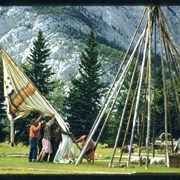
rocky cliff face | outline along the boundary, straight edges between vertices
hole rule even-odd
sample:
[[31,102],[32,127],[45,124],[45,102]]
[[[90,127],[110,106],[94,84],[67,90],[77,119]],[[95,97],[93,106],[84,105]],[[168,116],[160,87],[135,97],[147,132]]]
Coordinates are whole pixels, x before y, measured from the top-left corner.
[[[70,75],[75,75],[78,71],[79,56],[81,53],[82,46],[86,36],[92,27],[98,41],[112,47],[119,49],[126,49],[137,26],[144,8],[143,6],[121,6],[117,7],[113,6],[59,6],[42,6],[22,7],[18,6],[14,7],[6,6],[8,7],[0,7],[0,26],[1,24],[0,33],[0,44],[14,59],[17,63],[21,62],[25,62],[33,41],[36,36],[39,29],[42,30],[49,44],[51,51],[49,63],[57,73],[57,76],[61,76],[62,79],[68,79]],[[177,5],[173,7],[162,7],[164,13],[171,29],[179,43],[180,41],[180,9]]]

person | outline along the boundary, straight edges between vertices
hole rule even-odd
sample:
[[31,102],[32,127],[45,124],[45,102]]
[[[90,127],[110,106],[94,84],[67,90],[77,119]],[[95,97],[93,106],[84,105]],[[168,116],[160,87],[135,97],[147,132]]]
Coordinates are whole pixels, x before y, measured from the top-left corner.
[[52,153],[51,152],[49,161],[52,162],[53,162],[53,160],[55,156],[58,149],[59,145],[62,140],[61,134],[61,130],[59,125],[57,121],[55,121],[53,125],[51,127],[51,139]]
[[41,126],[39,132],[38,145],[38,157],[40,155],[42,148],[42,140],[44,136],[44,131],[46,123],[46,121],[44,120],[41,121]]
[[37,149],[39,134],[40,127],[41,125],[41,121],[40,123],[42,116],[41,114],[37,120],[35,119],[37,118],[33,118],[31,121],[31,124],[29,134],[29,141],[30,145],[29,156],[28,155],[29,162],[33,162],[36,161],[37,155]]
[[[159,137],[162,143],[163,142],[165,141],[165,133],[163,133],[165,132],[161,133]],[[170,133],[167,133],[167,141],[171,141],[172,139],[172,137]]]
[[[94,163],[95,148],[95,144],[93,140],[94,139],[90,139],[90,140],[86,148],[84,158],[86,158],[89,164],[90,162]],[[77,144],[78,143],[81,142],[82,147],[85,145],[87,136],[86,135],[82,135],[79,139],[76,139]]]
[[53,116],[51,120],[48,121],[45,125],[44,131],[44,135],[42,139],[42,148],[38,158],[38,161],[42,162],[43,161],[48,161],[48,157],[50,157],[50,155],[52,152],[51,137],[51,127],[54,123],[54,121],[55,117]]
[[66,123],[66,131],[64,130],[60,127],[61,132],[62,140],[59,145],[58,149],[54,158],[53,162],[57,164],[58,163],[74,163],[75,153],[74,147],[73,144],[73,137],[71,132],[69,132],[70,125],[68,124],[70,123]]
[[180,153],[180,138],[179,138],[176,145],[175,145],[174,149],[174,153]]

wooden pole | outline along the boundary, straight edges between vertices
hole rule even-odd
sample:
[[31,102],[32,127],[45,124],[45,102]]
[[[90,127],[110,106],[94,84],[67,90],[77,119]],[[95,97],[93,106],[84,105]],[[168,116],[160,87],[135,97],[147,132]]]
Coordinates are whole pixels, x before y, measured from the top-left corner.
[[128,157],[127,166],[128,168],[130,165],[131,154],[133,141],[135,128],[137,115],[138,111],[139,104],[140,94],[142,82],[144,70],[145,64],[146,54],[148,43],[148,39],[149,33],[147,28],[146,30],[146,38],[144,51],[143,55],[143,59],[141,67],[140,76],[140,83],[138,89],[136,102],[135,106],[135,110],[133,120],[133,125],[131,134],[130,145]]
[[[87,140],[78,158],[76,162],[76,165],[79,164],[85,152],[85,148],[86,149],[88,144],[90,140],[94,134],[102,118],[105,111],[109,104],[117,89],[121,83],[122,80],[126,71],[129,66],[130,62],[131,64],[132,59],[130,57],[131,61],[129,60],[125,67],[124,68],[122,73],[120,77],[115,85],[115,86],[105,105],[103,110],[97,121],[97,122],[94,127],[92,131],[87,138]],[[137,47],[138,47],[140,42],[141,42],[142,37],[144,36],[145,30],[144,30],[137,43],[135,47],[133,52],[136,51]]]
[[[152,156],[155,157],[155,134],[156,136],[155,132],[156,112],[156,59],[154,59],[154,92],[153,90],[154,95],[153,104],[153,122],[152,120],[153,128],[153,140],[152,145],[153,151]],[[156,47],[157,49],[156,44],[156,32],[157,34],[156,29],[156,19],[155,22],[154,29],[155,27],[154,33],[155,31],[154,36],[154,58],[156,57]]]
[[112,92],[113,88],[115,84],[118,79],[120,73],[124,63],[126,59],[132,45],[137,34],[139,29],[144,17],[145,13],[147,9],[148,8],[145,8],[142,14],[141,18],[137,27],[134,33],[130,43],[127,50],[121,63],[118,69],[118,71],[114,79],[113,83],[112,83],[110,88],[108,92],[104,102],[101,108],[91,129],[89,134],[91,134],[91,133],[95,126],[99,118],[104,110],[106,104],[110,95]]
[[146,98],[148,87],[148,76],[149,72],[148,63],[147,64],[147,68],[146,66],[147,71],[146,72],[145,84],[144,95],[145,93],[144,98],[144,104],[142,108],[141,124],[141,131],[139,139],[139,145],[138,149],[139,147],[138,151],[139,161],[140,159],[139,164],[140,166],[141,164],[141,158],[140,160],[141,154],[141,147],[144,140],[144,136],[145,122],[145,118],[147,111],[147,96]]
[[125,143],[126,142],[126,138],[128,133],[131,120],[134,108],[135,101],[136,97],[139,84],[140,79],[140,75],[139,74],[138,80],[136,86],[136,87],[133,98],[131,107],[130,112],[128,119],[128,121],[126,127],[125,133],[123,141],[121,148],[121,149],[119,160],[119,164],[121,161],[123,152]]
[[170,76],[173,92],[173,94],[176,105],[175,108],[176,106],[176,111],[178,119],[178,120],[179,130],[180,128],[180,104],[179,100],[178,95],[176,84],[176,82],[173,76],[172,65],[172,58],[171,53],[169,47],[168,48],[169,60],[168,67],[170,72]]
[[146,168],[148,168],[149,160],[149,149],[150,135],[151,119],[151,85],[152,87],[151,78],[151,55],[152,51],[151,53],[152,41],[152,37],[153,21],[152,17],[153,15],[152,8],[150,7],[148,7],[148,23],[149,37],[149,41],[148,39],[149,43],[148,56],[148,112],[147,123],[147,127],[146,144]]
[[174,99],[176,104],[177,109],[177,113],[179,116],[180,112],[180,104],[178,95],[177,88],[175,80],[173,76],[172,65],[170,61],[170,52],[169,54],[170,49],[167,44],[167,43],[164,42],[164,44],[166,55],[167,62],[169,73],[172,86],[173,90]]
[[113,100],[112,104],[108,113],[106,117],[103,125],[100,132],[98,137],[97,140],[95,147],[97,147],[97,145],[103,130],[107,122],[108,121],[112,111],[117,100],[118,96],[120,92],[125,79],[127,75],[128,71],[130,67],[136,51],[133,51],[132,55],[130,57],[128,63],[129,61],[131,62],[127,64],[129,64],[124,74],[124,76],[121,81],[120,85],[117,91],[114,99]]
[[14,139],[15,134],[14,131],[14,121],[12,118],[10,121],[10,141],[11,147],[14,147],[15,144]]
[[158,23],[159,27],[160,43],[160,50],[161,58],[162,70],[163,84],[164,100],[164,115],[165,131],[165,144],[166,144],[165,148],[166,154],[165,152],[166,165],[168,165],[167,161],[168,153],[167,138],[167,100],[166,85],[165,67],[164,63],[163,52],[163,48],[162,43],[163,39],[162,32],[162,27],[163,25],[160,18],[161,18],[160,9],[158,9]]
[[160,8],[159,9],[161,13],[162,19],[163,17],[164,24],[167,30],[172,37],[175,43],[175,45],[178,49],[179,53],[180,51],[180,47],[176,40],[176,39],[173,34],[170,27],[169,26],[165,17],[164,14]]
[[129,59],[127,68],[124,74],[124,76],[121,81],[120,85],[116,93],[116,95],[114,99],[113,100],[112,104],[108,113],[105,120],[102,128],[97,139],[97,141],[95,147],[97,147],[98,142],[104,128],[110,116],[116,102],[119,94],[122,88],[122,86],[129,70],[132,62],[134,58],[136,51],[138,47],[139,46],[135,47],[135,49],[132,53]]
[[[165,49],[166,57],[167,61],[166,61],[168,65],[169,74],[170,78],[173,91],[174,98],[176,106],[175,104],[175,106],[177,111],[179,110],[177,109],[179,101],[178,101],[179,99],[177,98],[177,103],[176,100],[176,86],[174,80],[172,71],[170,63],[170,56],[168,50],[169,50],[167,45],[164,40],[163,38],[163,41]],[[172,126],[170,114],[169,105],[168,103],[167,104],[168,118],[169,128],[171,136],[171,150],[173,154],[173,141],[172,134],[173,136],[172,130]],[[170,102],[169,101],[169,99],[167,95],[167,102]],[[168,92],[168,88],[167,90],[167,94],[169,94]],[[178,116],[178,113],[177,114]]]
[[[113,167],[112,166],[113,161],[117,146],[121,131],[124,118],[126,109],[129,99],[132,86],[135,75],[135,74],[137,67],[138,63],[141,50],[142,46],[143,38],[140,45],[140,46],[138,55],[136,60],[135,65],[131,79],[131,80],[128,91],[125,103],[121,117],[119,125],[117,134],[114,146],[113,151],[110,162],[109,167]],[[123,151],[122,148],[121,151]]]

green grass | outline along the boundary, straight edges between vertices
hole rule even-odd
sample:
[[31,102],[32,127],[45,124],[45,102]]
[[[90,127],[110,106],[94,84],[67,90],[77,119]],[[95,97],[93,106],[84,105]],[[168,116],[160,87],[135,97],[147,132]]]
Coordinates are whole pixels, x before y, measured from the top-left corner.
[[[0,174],[126,174],[143,173],[148,174],[152,173],[175,174],[180,174],[179,168],[168,168],[164,166],[166,165],[150,165],[148,169],[146,169],[144,165],[140,167],[137,165],[131,165],[128,169],[127,167],[119,168],[109,168],[108,165],[109,164],[112,151],[112,148],[106,148],[103,146],[99,145],[96,152],[100,155],[101,155],[101,159],[97,160],[96,160],[94,164],[88,164],[86,160],[83,160],[82,164],[77,165],[71,164],[56,164],[47,162],[37,163],[39,162],[33,163],[29,163],[28,160],[28,155],[29,147],[23,146],[20,144],[14,147],[10,147],[10,144],[6,143],[1,143],[0,146]],[[78,155],[78,151],[76,148],[76,152]]]

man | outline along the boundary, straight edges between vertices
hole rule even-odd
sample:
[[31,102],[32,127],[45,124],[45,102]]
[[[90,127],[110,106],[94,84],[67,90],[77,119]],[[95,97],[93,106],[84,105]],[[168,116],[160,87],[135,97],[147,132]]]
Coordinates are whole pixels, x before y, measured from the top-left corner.
[[41,121],[40,123],[42,116],[41,114],[37,120],[35,119],[37,118],[34,118],[32,119],[29,133],[29,141],[30,145],[29,158],[28,156],[29,162],[35,162],[37,157],[37,149],[39,134],[40,127],[41,125]]

